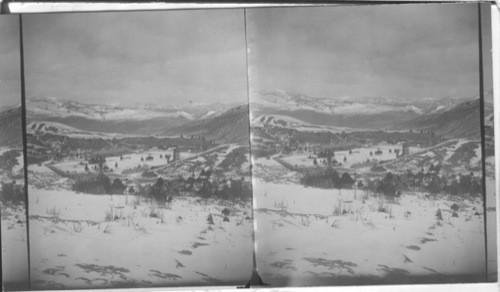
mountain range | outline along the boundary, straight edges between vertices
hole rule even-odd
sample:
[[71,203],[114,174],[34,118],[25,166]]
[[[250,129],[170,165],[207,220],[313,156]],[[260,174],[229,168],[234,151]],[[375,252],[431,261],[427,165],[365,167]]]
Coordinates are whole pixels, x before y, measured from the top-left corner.
[[445,110],[467,100],[465,99],[451,98],[412,100],[382,98],[378,97],[338,98],[318,98],[296,93],[289,93],[281,91],[261,91],[251,96],[250,104],[252,113],[255,116],[272,114],[291,117],[309,124],[354,129],[388,129],[416,118]]
[[194,120],[198,120],[218,116],[235,105],[229,104],[218,103],[210,104],[191,104],[183,106],[165,106],[149,104],[143,104],[128,107],[99,104],[86,104],[81,102],[60,100],[53,98],[31,98],[27,100],[27,119],[30,121],[44,121],[60,123],[66,125],[85,131],[126,134],[153,135],[164,132],[167,129],[176,127],[187,123]]
[[234,143],[249,144],[249,132],[250,128],[249,115],[249,109],[248,105],[241,105],[230,109],[219,115],[190,122],[185,124],[165,131],[163,134],[188,135],[196,135],[205,137],[208,140],[217,141],[227,143]]
[[[52,125],[50,129],[56,128],[60,125],[60,133],[68,133],[73,131],[77,134],[86,136],[95,132],[97,137],[107,133],[137,135],[191,135],[202,136],[209,140],[230,143],[248,143],[250,121],[249,112],[252,119],[252,126],[289,128],[304,131],[319,131],[378,130],[382,129],[393,130],[430,130],[443,137],[479,137],[479,99],[466,100],[449,98],[412,102],[404,100],[393,100],[381,98],[341,98],[337,99],[315,98],[300,94],[277,91],[264,91],[252,96],[249,105],[219,104],[196,104],[184,106],[160,106],[151,104],[139,105],[132,107],[92,104],[72,101],[63,101],[52,98],[32,98],[27,101],[27,119],[29,126],[34,122],[45,122]],[[5,110],[0,115],[1,128],[0,137],[2,145],[21,145],[20,108]],[[491,103],[487,102],[485,106],[485,114],[490,118],[493,112]]]
[[[442,109],[437,112],[433,112],[410,120],[395,127],[397,129],[406,129],[410,128],[414,130],[429,130],[433,132],[437,135],[447,139],[456,138],[481,138],[480,123],[480,104],[479,99],[474,99],[472,100],[466,101],[453,106],[447,109]],[[489,124],[488,120],[491,116],[493,112],[493,108],[491,103],[485,103],[485,107],[484,109],[486,124]]]
[[[321,131],[328,130],[332,131],[353,130],[428,130],[445,138],[471,137],[476,138],[480,137],[480,122],[479,99],[449,98],[413,100],[382,98],[378,97],[372,98],[316,98],[301,94],[278,91],[262,91],[251,96],[250,108],[253,116],[252,125],[264,127],[277,127],[303,130],[308,131]],[[493,109],[491,96],[485,96],[485,110],[486,122],[490,123]]]

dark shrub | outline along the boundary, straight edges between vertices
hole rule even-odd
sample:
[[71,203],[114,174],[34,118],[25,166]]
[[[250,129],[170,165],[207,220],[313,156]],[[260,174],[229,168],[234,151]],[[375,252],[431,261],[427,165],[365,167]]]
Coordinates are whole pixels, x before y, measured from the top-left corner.
[[323,172],[309,173],[305,174],[300,180],[301,184],[308,186],[323,188],[340,188],[340,178],[338,173],[334,168],[329,168]]
[[73,184],[73,191],[80,192],[92,194],[111,194],[112,189],[110,179],[105,174],[99,173],[98,175],[79,179]]
[[123,194],[123,193],[126,188],[126,187],[120,179],[116,178],[111,186],[111,193],[114,194]]
[[1,183],[2,187],[0,195],[1,197],[1,202],[5,204],[6,203],[18,204],[22,202],[24,202],[25,198],[24,193],[24,187],[21,185],[17,185],[14,181],[10,183],[4,182]]
[[352,188],[352,187],[355,182],[350,175],[346,172],[345,172],[340,179],[339,184],[339,188]]

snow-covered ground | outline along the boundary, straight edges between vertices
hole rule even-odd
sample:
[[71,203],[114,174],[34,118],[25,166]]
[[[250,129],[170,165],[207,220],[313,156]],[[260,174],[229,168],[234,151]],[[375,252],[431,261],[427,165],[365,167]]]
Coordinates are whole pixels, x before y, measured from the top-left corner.
[[24,205],[18,206],[2,206],[1,215],[1,235],[2,257],[2,276],[4,288],[9,290],[16,289],[27,290],[28,276],[28,254],[26,220],[26,214]]
[[[2,277],[4,288],[9,290],[18,289],[27,290],[28,276],[28,254],[27,237],[26,220],[25,203],[20,203],[16,204],[0,202],[1,227]],[[0,181],[10,183],[13,181],[18,185],[24,185],[23,166],[23,157],[22,150],[9,148],[0,148],[0,155],[11,150],[17,150],[20,155],[16,157],[16,163],[11,170],[7,170],[0,172]],[[25,201],[24,197],[19,200]]]
[[[255,159],[253,187],[254,195],[258,269],[265,282],[277,286],[329,285],[427,282],[454,282],[483,281],[485,270],[484,225],[481,198],[463,199],[439,195],[435,198],[424,193],[404,193],[398,202],[390,202],[374,194],[369,194],[361,190],[332,190],[308,188],[298,184],[297,177],[291,177],[287,180],[268,179],[279,166],[275,160]],[[452,217],[450,206],[455,203],[459,206],[458,217]],[[441,210],[443,220],[438,220],[436,216],[437,210]]]
[[[214,200],[204,200],[192,197],[176,197],[168,207],[160,207],[132,196],[116,195],[87,195],[65,190],[48,190],[29,188],[30,207],[31,271],[33,289],[84,288],[211,285],[242,285],[249,279],[252,267],[252,227],[250,203],[231,203]],[[229,222],[224,222],[221,212],[225,208],[230,209]],[[215,225],[208,224],[207,219],[211,213]]]

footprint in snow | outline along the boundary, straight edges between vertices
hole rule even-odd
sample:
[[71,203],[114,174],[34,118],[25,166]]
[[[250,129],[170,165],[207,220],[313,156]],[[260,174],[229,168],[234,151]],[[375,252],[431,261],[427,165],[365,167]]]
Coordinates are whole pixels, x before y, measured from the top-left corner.
[[421,237],[420,243],[423,244],[427,243],[428,242],[437,241],[437,239],[433,239],[424,237],[422,239]]
[[158,277],[164,279],[168,279],[173,280],[182,279],[182,277],[176,274],[168,273],[164,273],[157,270],[149,270],[154,273],[148,275]]
[[176,267],[177,269],[186,267],[181,263],[181,262],[176,259],[175,262],[176,260]]
[[406,246],[407,249],[418,251],[420,250],[420,247],[413,245],[409,245],[411,246]]
[[413,263],[413,262],[409,257],[404,254],[403,253],[404,263]]

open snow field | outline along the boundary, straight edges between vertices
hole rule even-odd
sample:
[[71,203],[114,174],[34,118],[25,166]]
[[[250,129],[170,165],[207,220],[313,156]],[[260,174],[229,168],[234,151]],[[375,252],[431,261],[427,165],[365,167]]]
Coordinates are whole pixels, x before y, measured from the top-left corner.
[[[250,203],[232,203],[188,197],[177,197],[166,207],[162,208],[132,196],[118,195],[87,195],[65,190],[46,190],[29,188],[30,208],[31,272],[32,287],[36,289],[134,287],[161,286],[218,285],[243,285],[250,275],[252,267],[252,227]],[[223,222],[221,211],[224,207],[230,209],[229,222]],[[206,220],[210,213],[215,224],[211,225]]]
[[[140,152],[124,155],[122,160],[119,156],[106,157],[106,165],[116,173],[120,174],[127,170],[132,170],[139,166],[144,166],[151,167],[168,164],[165,155],[170,155],[170,161],[173,156],[172,150],[167,150],[163,151],[150,151]],[[82,159],[75,159],[67,158],[62,161],[53,165],[65,172],[73,173],[85,173],[84,167],[87,162]],[[182,152],[181,155],[181,160],[192,156],[194,154]],[[145,160],[148,155],[152,156],[153,160]],[[159,158],[161,154],[163,158]],[[141,162],[141,158],[145,159]]]
[[1,215],[2,271],[2,276],[4,288],[10,290],[23,290],[27,289],[28,277],[28,254],[26,220],[26,214],[24,205],[19,206],[2,206]]
[[[421,193],[404,193],[398,202],[390,202],[374,194],[369,194],[361,190],[330,190],[304,187],[292,179],[278,182],[260,177],[263,172],[254,167],[253,189],[254,193],[258,269],[265,282],[274,286],[337,285],[357,284],[484,281],[485,259],[484,225],[481,199],[460,199],[442,195],[434,197]],[[263,162],[262,168],[277,167],[274,160],[257,159],[255,163]],[[452,217],[450,206],[455,203],[459,206],[458,217]],[[444,220],[437,220],[436,213],[440,208]]]

